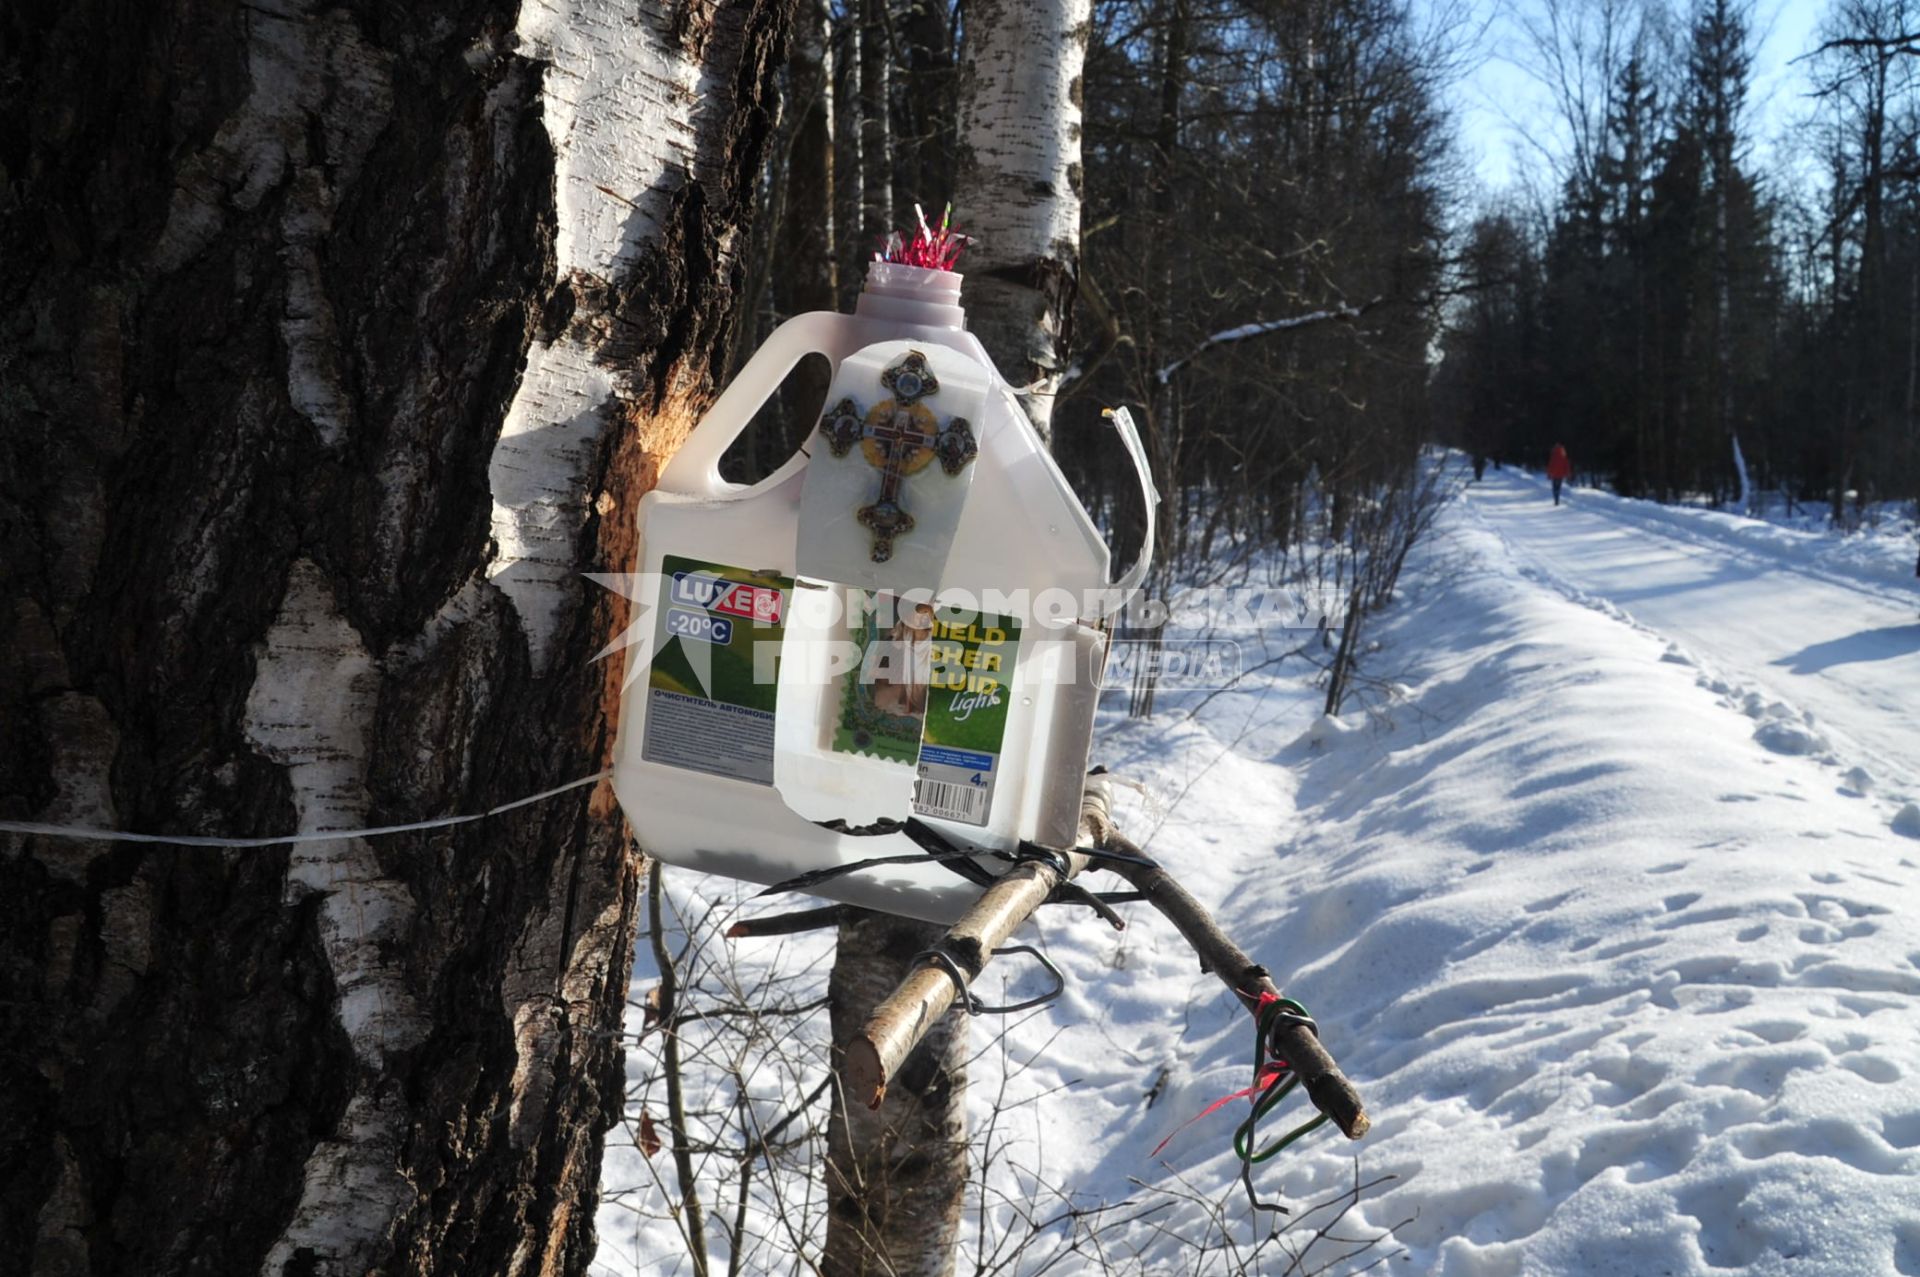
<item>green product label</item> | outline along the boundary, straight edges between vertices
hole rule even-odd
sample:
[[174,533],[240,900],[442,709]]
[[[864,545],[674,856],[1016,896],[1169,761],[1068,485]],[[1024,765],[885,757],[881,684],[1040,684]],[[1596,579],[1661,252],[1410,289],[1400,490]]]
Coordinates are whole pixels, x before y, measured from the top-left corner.
[[642,757],[649,761],[767,785],[772,783],[778,651],[793,583],[791,577],[667,555],[660,583]]
[[1006,731],[1008,702],[1020,632],[1017,620],[976,612],[962,617],[950,616],[943,610],[932,623],[931,676],[924,721],[923,744],[998,753]]
[[985,826],[999,775],[1000,756],[1007,726],[1020,628],[1016,619],[991,614],[957,613],[942,609],[932,623],[931,674],[918,757],[914,807],[919,814]]
[[888,593],[852,592],[854,660],[846,675],[832,750],[882,759],[916,767],[914,810],[921,815],[985,826],[990,812],[1008,720],[1020,626],[1016,619],[900,601]]

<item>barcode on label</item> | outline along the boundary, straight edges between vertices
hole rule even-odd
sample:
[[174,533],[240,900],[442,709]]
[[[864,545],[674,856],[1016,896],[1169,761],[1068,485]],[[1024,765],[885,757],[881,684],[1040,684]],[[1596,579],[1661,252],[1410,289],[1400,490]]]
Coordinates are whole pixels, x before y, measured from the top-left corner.
[[918,814],[978,825],[985,825],[992,789],[961,783],[951,783],[922,778],[918,782],[914,800],[914,808]]

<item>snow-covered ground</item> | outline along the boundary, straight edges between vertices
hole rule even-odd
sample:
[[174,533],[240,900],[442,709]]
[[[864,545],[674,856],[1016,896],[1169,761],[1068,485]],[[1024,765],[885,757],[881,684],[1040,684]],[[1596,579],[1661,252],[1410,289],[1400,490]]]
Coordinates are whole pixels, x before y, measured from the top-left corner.
[[1913,581],[1915,562],[1915,538],[1920,529],[1912,502],[1878,502],[1859,511],[1850,506],[1848,515],[1858,517],[1859,526],[1850,530],[1833,529],[1826,508],[1796,504],[1790,514],[1780,493],[1762,493],[1755,498],[1758,517],[1748,517],[1698,504],[1671,506],[1642,501],[1622,501],[1603,492],[1577,489],[1606,503],[1621,516],[1645,523],[1658,523],[1689,538],[1711,540],[1789,560],[1802,569],[1890,582]]
[[[1132,1205],[1051,1224],[1007,1271],[1098,1272],[1352,1272],[1388,1254],[1387,1271],[1451,1274],[1920,1274],[1920,925],[1920,720],[1920,594],[1911,578],[1706,512],[1662,510],[1578,490],[1557,510],[1534,478],[1496,471],[1452,506],[1373,632],[1367,687],[1339,720],[1319,719],[1313,668],[1293,657],[1214,697],[1168,695],[1151,723],[1108,715],[1096,756],[1137,783],[1123,820],[1319,1018],[1323,1039],[1367,1097],[1375,1131],[1356,1145],[1322,1128],[1256,1171],[1256,1186],[1301,1211],[1366,1181],[1358,1206],[1289,1268],[1327,1209],[1263,1246],[1227,1143],[1244,1103],[1180,1129],[1191,1116],[1250,1081],[1250,1024],[1164,923],[1138,905],[1119,936],[1082,912],[1050,908],[1034,929],[1070,978],[1063,1000],[1040,1014],[978,1026],[975,1116],[998,1094],[987,1244],[1075,1206]],[[598,1271],[688,1271],[661,1189],[672,1168],[629,1147],[610,1150]],[[784,971],[817,995],[823,939],[741,948],[746,979]],[[736,894],[682,874],[675,895],[688,914]],[[1298,637],[1238,632],[1251,664]],[[769,1115],[784,1112],[772,1078],[751,1088]],[[650,1045],[629,1053],[636,1083],[655,1071]]]
[[1773,733],[1775,747],[1810,752],[1863,768],[1859,786],[1912,797],[1920,794],[1920,733],[1911,720],[1920,703],[1920,650],[1915,627],[1920,601],[1912,535],[1837,537],[1709,511],[1660,506],[1579,488],[1556,510],[1525,477],[1511,475],[1473,492],[1472,512],[1506,542],[1522,572],[1579,600],[1613,606],[1735,686],[1744,704],[1754,694],[1803,721]]

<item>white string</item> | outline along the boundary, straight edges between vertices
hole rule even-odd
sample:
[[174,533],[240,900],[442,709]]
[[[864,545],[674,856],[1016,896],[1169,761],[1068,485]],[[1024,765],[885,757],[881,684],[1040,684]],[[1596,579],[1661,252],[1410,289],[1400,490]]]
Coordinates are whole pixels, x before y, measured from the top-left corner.
[[181,835],[161,835],[43,823],[0,821],[0,832],[99,841],[172,844],[185,846],[240,849],[380,836],[440,828],[482,820],[524,806],[534,804],[578,788],[597,783],[612,774],[608,769],[523,798],[499,805],[477,814],[455,816],[410,823],[358,829],[306,832],[274,837],[230,838]]

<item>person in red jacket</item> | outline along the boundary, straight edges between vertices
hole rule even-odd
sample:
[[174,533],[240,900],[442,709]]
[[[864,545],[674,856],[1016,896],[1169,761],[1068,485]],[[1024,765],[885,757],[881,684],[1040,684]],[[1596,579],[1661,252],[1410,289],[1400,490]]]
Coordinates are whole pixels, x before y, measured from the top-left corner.
[[1571,476],[1571,465],[1569,457],[1563,445],[1556,443],[1552,448],[1546,471],[1552,485],[1554,504],[1559,506],[1563,483]]

